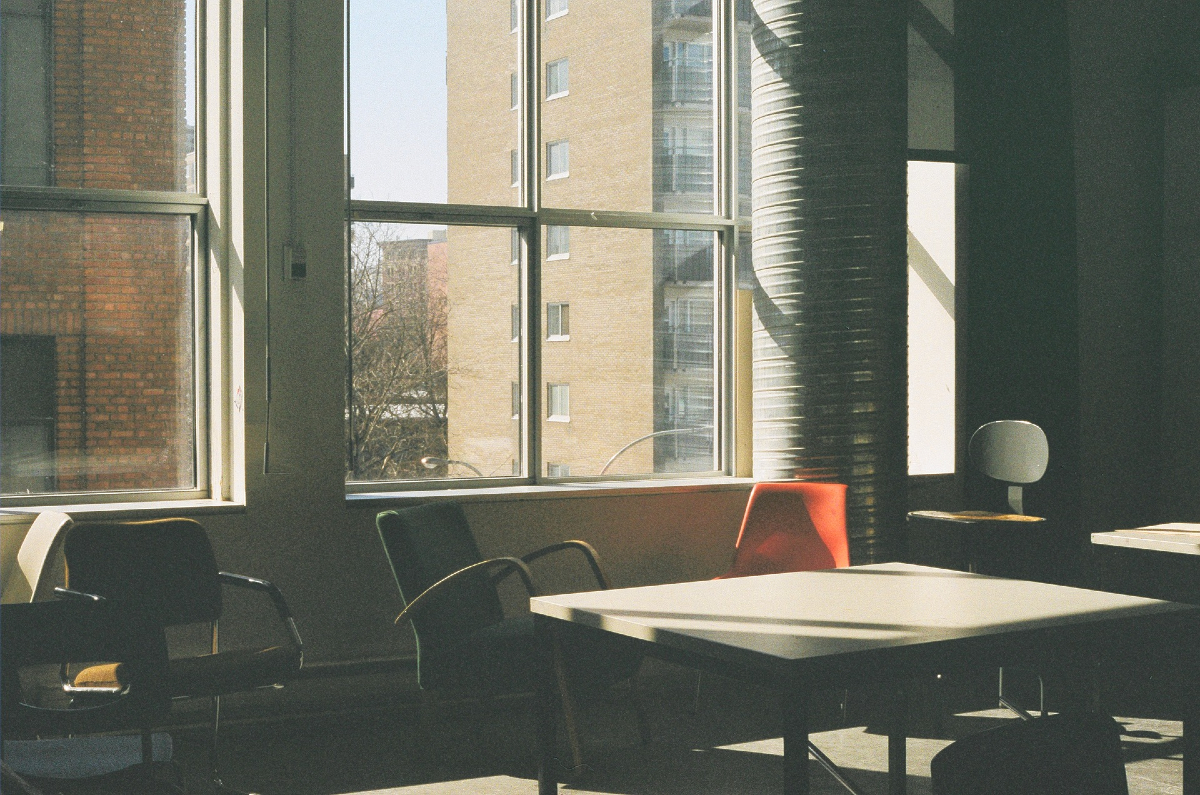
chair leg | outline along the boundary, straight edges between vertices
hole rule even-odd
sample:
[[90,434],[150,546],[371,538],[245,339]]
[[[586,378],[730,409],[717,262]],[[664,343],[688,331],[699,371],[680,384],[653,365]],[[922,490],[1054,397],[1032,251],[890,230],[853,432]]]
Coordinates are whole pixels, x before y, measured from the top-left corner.
[[218,795],[256,795],[256,793],[235,789],[228,786],[223,782],[220,771],[218,750],[219,744],[220,710],[220,695],[212,696],[212,730],[210,738],[209,759],[212,790]]
[[574,699],[571,694],[560,645],[555,641],[554,648],[554,664],[564,718],[564,725],[572,756],[572,763],[575,770],[583,769],[583,760],[576,719],[576,712]]

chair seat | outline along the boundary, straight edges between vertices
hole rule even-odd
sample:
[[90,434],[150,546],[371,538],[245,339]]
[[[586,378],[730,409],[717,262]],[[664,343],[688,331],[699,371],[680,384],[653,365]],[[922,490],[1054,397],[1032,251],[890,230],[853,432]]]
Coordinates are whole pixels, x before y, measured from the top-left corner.
[[[293,648],[276,646],[263,649],[233,650],[210,655],[174,659],[169,661],[169,688],[172,696],[208,696],[275,684],[287,678],[300,667],[299,652]],[[120,689],[125,685],[123,663],[104,663],[83,668],[73,679],[73,687],[100,692]]]
[[281,683],[300,669],[300,651],[291,646],[274,646],[263,649],[241,649],[200,656],[174,659],[169,662],[169,682],[173,696],[210,696]]

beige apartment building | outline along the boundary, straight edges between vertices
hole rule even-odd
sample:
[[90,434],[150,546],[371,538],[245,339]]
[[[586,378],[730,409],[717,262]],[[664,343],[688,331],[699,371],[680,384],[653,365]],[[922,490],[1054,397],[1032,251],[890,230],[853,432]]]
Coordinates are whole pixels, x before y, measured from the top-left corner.
[[[541,338],[541,477],[713,470],[713,233],[551,225],[542,231],[539,330]],[[605,3],[545,0],[538,11],[542,52],[539,66],[540,164],[542,207],[571,209],[713,213],[712,13],[707,3],[660,0],[614,0]],[[448,355],[447,458],[466,463],[486,476],[519,474],[519,244],[514,230],[451,225],[447,233]],[[461,204],[518,205],[525,171],[520,161],[519,45],[514,8],[508,3],[448,0],[448,201]]]

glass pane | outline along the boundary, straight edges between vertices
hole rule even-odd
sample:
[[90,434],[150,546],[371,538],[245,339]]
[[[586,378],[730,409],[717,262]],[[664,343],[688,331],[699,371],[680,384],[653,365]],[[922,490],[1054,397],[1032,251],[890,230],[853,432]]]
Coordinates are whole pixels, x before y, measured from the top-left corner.
[[[714,409],[714,233],[676,230],[643,230],[572,227],[570,258],[544,264],[541,290],[547,309],[541,332],[549,340],[542,346],[543,393],[548,404],[543,414],[542,460],[568,469],[571,476],[632,475],[671,472],[706,472],[715,470],[713,443]],[[554,335],[566,321],[569,307],[569,334]]]
[[519,346],[512,343],[512,308],[520,305],[518,271],[511,266],[511,228],[354,223],[351,228],[352,266],[350,309],[351,404],[349,413],[347,479],[351,481],[411,480],[510,476],[521,467],[518,403],[514,385],[519,383]]
[[192,221],[184,216],[5,211],[4,216],[4,265],[0,280],[0,372],[0,421],[4,435],[0,443],[0,489],[6,494],[58,491],[160,490],[196,487]]
[[955,424],[955,164],[912,161],[908,167],[909,368],[909,475],[954,473]]
[[107,3],[56,3],[49,0],[0,0],[0,129],[0,178],[5,184],[144,190],[195,191],[195,130],[194,2],[143,4],[116,10]]
[[544,206],[629,211],[713,213],[713,72],[711,3],[647,0],[644,5],[632,4],[626,13],[614,14],[606,3],[577,4],[564,14],[552,14],[553,0],[546,0],[542,20],[542,75],[549,75],[548,65],[569,60],[570,93],[544,100],[541,110],[542,141],[567,141],[570,154],[569,176],[563,176],[546,160],[554,154],[545,148],[540,153]]
[[520,202],[518,167],[510,161],[510,153],[519,148],[520,114],[514,101],[514,87],[520,95],[518,5],[502,0],[416,0],[404,3],[351,0],[349,14],[349,101],[352,198],[362,200],[466,203],[510,205]]

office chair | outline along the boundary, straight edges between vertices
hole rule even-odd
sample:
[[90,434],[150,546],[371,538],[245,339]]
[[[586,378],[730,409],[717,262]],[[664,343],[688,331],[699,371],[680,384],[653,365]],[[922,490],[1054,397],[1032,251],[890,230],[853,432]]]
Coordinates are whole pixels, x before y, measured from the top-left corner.
[[[129,792],[182,792],[177,784],[159,779],[161,771],[151,739],[150,727],[165,721],[170,711],[165,633],[161,624],[143,611],[92,595],[63,591],[76,599],[0,605],[0,729],[4,737],[5,790],[37,792],[43,785],[57,792],[75,778],[78,786],[109,785]],[[34,697],[45,677],[38,677],[40,667],[96,660],[115,660],[125,687],[101,703],[82,705],[59,696],[58,702]],[[142,732],[138,762],[128,758],[129,745],[123,737],[83,737],[75,736],[132,729]],[[42,695],[55,692],[43,686]]]
[[1090,713],[1062,713],[1029,721],[1011,721],[1005,725],[960,739],[938,752],[931,761],[932,795],[1128,795],[1127,779],[1121,753],[1120,727],[1111,717]]
[[[497,588],[500,581],[515,573],[530,596],[539,595],[528,564],[554,552],[573,550],[582,553],[601,590],[610,587],[593,548],[582,541],[562,541],[522,556],[483,559],[461,506],[450,501],[378,513],[377,528],[405,607],[395,622],[410,621],[417,643],[418,684],[425,693],[454,692],[486,698],[495,694],[533,692],[541,650],[535,641],[532,615],[505,616]],[[639,650],[580,627],[554,648],[554,667],[564,715],[564,724],[576,769],[583,764],[572,693],[603,688],[627,679],[642,739],[647,742],[647,731],[634,680],[643,655]]]
[[[935,510],[916,510],[907,515],[911,530],[924,526],[959,528],[967,570],[1005,576],[1030,576],[1027,549],[1024,564],[1001,560],[1013,557],[1013,539],[1018,538],[1027,545],[1031,538],[1026,532],[1044,525],[1045,519],[1025,514],[1024,486],[1042,480],[1050,460],[1050,447],[1044,431],[1032,423],[1017,419],[1003,419],[980,425],[967,444],[967,458],[980,474],[1008,486],[1007,507],[1012,513],[1000,513],[989,510],[961,510],[957,512],[939,512]],[[1000,668],[997,686],[999,704],[1027,721],[1033,716],[1004,695],[1004,669]],[[1045,717],[1045,684],[1038,676],[1038,710]],[[1045,568],[1045,562],[1041,560],[1039,568]]]
[[849,555],[845,507],[847,486],[843,484],[805,481],[759,482],[752,489],[735,546],[734,559],[730,569],[718,579],[763,574],[827,569],[849,566]]
[[[846,484],[795,480],[757,483],[752,489],[735,546],[734,560],[729,570],[716,579],[846,567],[850,564],[846,519]],[[858,790],[835,763],[810,741],[808,748],[810,754],[847,790],[857,795]],[[699,705],[702,674],[697,673],[694,711]],[[847,695],[843,692],[842,707],[844,716]]]
[[[267,581],[219,571],[204,528],[192,519],[175,518],[125,522],[77,523],[68,532],[63,545],[68,587],[139,607],[166,627],[203,623],[211,625],[211,654],[171,658],[168,665],[168,691],[173,698],[209,697],[213,706],[210,757],[213,784],[220,790],[227,789],[221,781],[217,753],[219,736],[220,695],[282,684],[299,673],[303,663],[303,645],[293,617],[280,590]],[[289,636],[288,644],[222,651],[218,647],[218,625],[222,610],[222,585],[252,590],[269,596]],[[114,665],[88,666],[73,677],[67,690],[82,700],[102,698],[126,686]]]
[[[52,599],[55,586],[61,584],[53,581],[52,576],[63,540],[72,525],[72,518],[64,513],[53,511],[40,511],[23,539],[17,555],[18,566],[28,585],[28,601],[41,601]],[[15,597],[25,597],[22,593],[4,596],[13,602]]]

